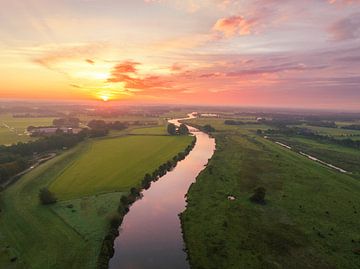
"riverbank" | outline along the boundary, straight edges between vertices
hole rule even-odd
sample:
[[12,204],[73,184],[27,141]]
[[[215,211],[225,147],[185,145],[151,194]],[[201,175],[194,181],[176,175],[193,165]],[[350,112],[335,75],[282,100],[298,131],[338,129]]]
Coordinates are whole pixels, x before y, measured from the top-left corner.
[[[219,131],[214,133],[217,143],[217,150],[204,171],[197,178],[196,182],[191,187],[187,196],[188,205],[181,217],[186,245],[192,269],[207,268],[225,269],[240,268],[356,268],[360,266],[356,250],[360,248],[357,226],[360,203],[359,197],[360,183],[349,175],[323,167],[296,153],[256,135],[256,130],[249,129],[245,126],[225,126],[214,120],[196,120],[191,123],[200,124],[209,123]],[[249,199],[257,186],[266,188],[265,205],[254,204]]]

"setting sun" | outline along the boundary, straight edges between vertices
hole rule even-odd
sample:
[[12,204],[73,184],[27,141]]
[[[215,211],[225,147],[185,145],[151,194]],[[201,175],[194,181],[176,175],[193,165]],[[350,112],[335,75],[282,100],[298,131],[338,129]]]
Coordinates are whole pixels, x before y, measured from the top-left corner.
[[101,95],[100,98],[105,102],[106,102],[110,99],[108,95]]

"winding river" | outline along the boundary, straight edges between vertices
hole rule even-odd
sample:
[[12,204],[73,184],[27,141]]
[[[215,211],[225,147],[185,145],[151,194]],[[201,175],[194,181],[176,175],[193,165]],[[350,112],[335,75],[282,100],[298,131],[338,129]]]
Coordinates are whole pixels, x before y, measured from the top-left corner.
[[[186,205],[185,196],[191,184],[195,181],[197,176],[205,167],[208,161],[213,155],[215,148],[215,140],[204,133],[198,130],[188,126],[192,134],[196,136],[197,140],[196,145],[187,157],[182,161],[178,162],[177,166],[156,182],[151,184],[150,188],[142,192],[143,198],[134,203],[125,217],[119,231],[120,233],[114,244],[115,253],[109,264],[109,269],[186,269],[190,268],[184,250],[184,245],[180,222],[178,214],[184,211]],[[180,120],[195,118],[194,114],[189,114],[187,118],[168,120],[178,126]]]

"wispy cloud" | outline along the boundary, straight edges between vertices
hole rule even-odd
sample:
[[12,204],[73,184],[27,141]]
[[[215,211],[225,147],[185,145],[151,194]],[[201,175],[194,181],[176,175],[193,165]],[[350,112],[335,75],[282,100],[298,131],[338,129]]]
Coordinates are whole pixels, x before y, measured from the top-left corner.
[[360,36],[360,12],[358,13],[354,13],[347,17],[335,22],[334,24],[330,26],[328,30],[331,36],[332,40],[338,41],[342,41],[354,39],[358,39]]
[[33,59],[33,62],[41,65],[47,68],[52,69],[58,63],[65,61],[77,59],[85,59],[85,61],[89,63],[93,63],[94,62],[87,57],[92,57],[97,54],[105,48],[107,44],[101,43],[92,43],[88,44],[79,44],[75,45],[71,44],[63,44],[65,45],[46,47],[42,48],[41,54]]

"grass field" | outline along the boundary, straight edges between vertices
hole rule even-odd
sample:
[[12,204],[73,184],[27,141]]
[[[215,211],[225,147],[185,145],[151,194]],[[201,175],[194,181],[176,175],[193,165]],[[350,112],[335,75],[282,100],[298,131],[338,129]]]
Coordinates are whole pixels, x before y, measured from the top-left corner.
[[311,126],[304,124],[302,125],[296,125],[294,126],[300,127],[304,127],[312,130],[317,133],[321,135],[328,135],[339,139],[343,138],[360,139],[360,131],[358,130],[351,130],[339,128],[329,128],[325,127]]
[[[0,268],[89,268],[94,268],[103,238],[108,230],[109,216],[116,212],[120,198],[124,192],[128,193],[130,187],[137,186],[146,172],[152,172],[161,164],[171,158],[186,147],[191,141],[192,137],[148,136],[131,136],[89,140],[45,163],[27,174],[0,194]],[[39,204],[38,195],[39,188],[50,185],[60,200],[55,205],[45,206]],[[16,261],[10,262],[16,256]]]
[[56,178],[50,186],[50,190],[56,193],[60,199],[67,199],[107,192],[122,191],[126,190],[135,185],[139,184],[145,174],[153,172],[156,167],[170,159],[185,148],[191,141],[191,137],[187,136],[180,137],[168,136],[127,136],[118,138],[97,140],[87,145],[86,149],[79,153],[77,159],[72,163]]
[[[229,130],[229,126],[221,126],[217,120],[207,120],[211,125],[216,126],[220,132],[214,134],[217,141],[217,151],[205,170],[200,174],[188,193],[188,206],[182,217],[186,243],[193,269],[205,268],[209,269],[268,268],[360,268],[359,256],[352,251],[360,248],[360,240],[358,223],[360,211],[360,182],[351,176],[336,172],[254,134],[242,126]],[[248,200],[255,188],[260,186],[266,188],[266,205],[253,204]],[[227,199],[228,194],[235,196],[237,200],[231,201]],[[200,120],[192,120],[198,124]]]
[[0,114],[0,144],[6,145],[15,143],[20,142],[27,142],[34,138],[32,138],[25,133],[27,127],[31,125],[34,126],[47,126],[52,124],[53,118],[13,118],[11,114]]
[[152,127],[140,128],[132,129],[130,132],[130,134],[147,135],[168,135],[165,124],[160,126]]
[[317,141],[311,139],[295,136],[277,136],[274,140],[281,142],[290,146],[299,151],[302,151],[315,157],[321,160],[339,167],[344,169],[347,171],[352,172],[354,176],[360,177],[360,151],[349,147]]

